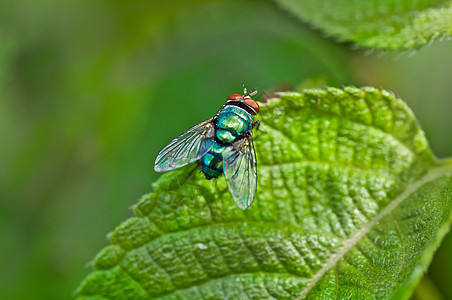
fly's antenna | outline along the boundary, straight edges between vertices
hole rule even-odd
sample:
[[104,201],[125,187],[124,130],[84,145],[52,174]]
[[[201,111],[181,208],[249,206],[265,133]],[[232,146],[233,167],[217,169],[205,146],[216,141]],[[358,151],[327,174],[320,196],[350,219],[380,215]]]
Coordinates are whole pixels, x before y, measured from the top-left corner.
[[244,92],[243,96],[244,96],[243,98],[251,97],[252,96],[256,94],[257,94],[257,90],[254,91],[250,93],[247,93],[247,90],[245,86],[244,88]]

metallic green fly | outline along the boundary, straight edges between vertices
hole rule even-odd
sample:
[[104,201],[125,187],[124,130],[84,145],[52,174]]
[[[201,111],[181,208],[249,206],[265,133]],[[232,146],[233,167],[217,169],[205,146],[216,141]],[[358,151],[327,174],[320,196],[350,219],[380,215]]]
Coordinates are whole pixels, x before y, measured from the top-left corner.
[[224,172],[232,196],[239,208],[245,210],[250,206],[254,199],[256,193],[257,181],[256,158],[251,132],[261,121],[254,121],[254,117],[260,110],[258,103],[250,97],[257,93],[257,91],[248,94],[245,87],[243,95],[233,94],[228,97],[226,103],[215,116],[189,129],[174,139],[160,151],[156,159],[154,169],[158,172],[170,171],[198,160],[202,171],[207,179],[217,178]]

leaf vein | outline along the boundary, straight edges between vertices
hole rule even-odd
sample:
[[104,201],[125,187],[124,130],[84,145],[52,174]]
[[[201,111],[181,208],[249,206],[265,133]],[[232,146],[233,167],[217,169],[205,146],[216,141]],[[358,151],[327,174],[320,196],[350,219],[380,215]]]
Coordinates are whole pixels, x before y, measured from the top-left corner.
[[432,170],[416,181],[407,186],[407,188],[385,207],[375,216],[351,237],[344,241],[343,246],[339,248],[316,274],[312,278],[306,288],[302,291],[297,299],[303,299],[329,269],[335,265],[346,253],[384,217],[389,214],[401,203],[415,192],[419,188],[425,184],[449,173],[452,172],[452,166],[446,166]]

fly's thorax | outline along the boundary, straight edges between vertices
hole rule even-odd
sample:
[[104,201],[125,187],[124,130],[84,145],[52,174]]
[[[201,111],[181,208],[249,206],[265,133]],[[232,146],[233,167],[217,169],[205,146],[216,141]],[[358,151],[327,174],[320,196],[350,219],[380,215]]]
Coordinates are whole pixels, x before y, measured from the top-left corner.
[[227,105],[220,111],[216,118],[216,137],[223,143],[231,143],[233,142],[251,128],[253,116],[245,110],[239,107],[231,105]]
[[222,129],[217,129],[216,133],[216,137],[222,142],[226,144],[228,144],[233,142],[236,140],[236,136],[231,133],[231,131]]

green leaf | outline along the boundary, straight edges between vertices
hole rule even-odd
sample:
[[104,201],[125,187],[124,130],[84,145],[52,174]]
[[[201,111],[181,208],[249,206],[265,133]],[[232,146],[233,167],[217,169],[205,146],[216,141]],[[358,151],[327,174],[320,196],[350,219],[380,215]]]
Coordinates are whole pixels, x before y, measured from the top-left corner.
[[408,0],[396,1],[391,0],[377,1],[361,1],[339,0],[324,1],[276,0],[281,5],[292,13],[330,35],[345,41],[350,41],[364,47],[395,50],[416,48],[425,45],[434,40],[452,36],[452,2],[441,0],[412,1]]
[[252,206],[246,211],[237,208],[229,193],[224,177],[208,181],[192,165],[163,175],[154,185],[154,192],[144,196],[134,208],[135,216],[118,226],[110,236],[112,245],[101,251],[94,261],[94,270],[79,286],[77,294],[80,299],[172,299],[302,299],[407,299],[427,266],[435,250],[448,230],[452,219],[452,162],[435,159],[411,111],[390,93],[372,88],[350,88],[345,89],[307,90],[302,93],[283,93],[280,99],[273,99],[261,111],[262,124],[254,134],[258,163],[258,194]]

